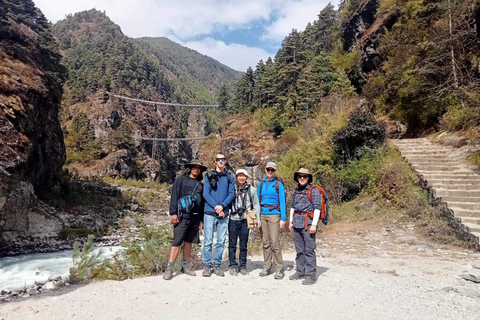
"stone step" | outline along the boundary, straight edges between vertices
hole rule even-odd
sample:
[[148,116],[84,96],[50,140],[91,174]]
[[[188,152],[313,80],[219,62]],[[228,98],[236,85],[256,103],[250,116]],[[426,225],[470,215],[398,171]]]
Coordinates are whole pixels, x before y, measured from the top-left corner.
[[436,166],[440,165],[441,166],[451,166],[464,165],[463,162],[457,160],[443,159],[416,159],[412,160],[410,159],[406,159],[409,163],[413,165],[426,166],[432,166],[430,165]]
[[445,150],[409,150],[407,151],[402,152],[402,155],[407,157],[410,156],[423,156],[425,157],[438,155],[445,156],[449,157],[451,155],[455,155],[451,153],[446,153]]
[[465,218],[480,218],[480,211],[475,210],[471,210],[463,209],[452,206],[450,206],[450,210],[451,208],[454,212],[455,217]]
[[477,184],[456,184],[454,180],[439,180],[435,182],[432,182],[432,180],[428,180],[428,183],[438,191],[438,190],[453,191],[475,191],[480,190],[480,182]]
[[465,160],[465,156],[451,156],[443,154],[437,154],[428,156],[420,155],[408,155],[402,154],[402,156],[406,159],[410,161],[455,161],[464,162]]
[[389,140],[391,141],[396,145],[408,145],[425,144],[432,145],[432,144],[429,140],[425,139],[404,139],[400,140]]
[[469,183],[477,181],[480,182],[480,177],[477,175],[473,173],[459,172],[439,172],[429,171],[425,171],[423,172],[419,172],[427,179],[432,179],[439,180],[437,179],[450,180],[454,180],[463,181],[460,183]]
[[438,173],[442,173],[446,171],[449,172],[457,172],[470,173],[470,171],[468,167],[464,165],[455,165],[451,166],[443,165],[431,165],[433,164],[427,165],[420,165],[413,163],[412,165],[414,169],[418,170],[419,172],[424,171],[429,171],[429,172],[433,171],[437,171]]
[[409,151],[427,151],[425,152],[436,151],[447,152],[452,153],[457,151],[457,150],[447,147],[441,147],[430,145],[432,146],[397,146],[397,148],[398,148],[402,151],[408,152]]
[[458,208],[464,210],[480,211],[480,203],[466,202],[451,201],[447,201],[445,200],[450,208]]
[[461,202],[467,204],[480,204],[480,197],[470,197],[452,196],[443,196],[441,197],[444,201],[449,202]]
[[445,197],[449,196],[450,197],[466,197],[464,198],[475,197],[480,198],[480,189],[472,190],[468,190],[448,189],[439,189],[439,188],[435,190],[437,196]]
[[480,233],[480,226],[479,224],[475,224],[466,222],[464,224],[462,221],[462,224],[467,227],[468,227],[470,233],[471,232],[476,232]]
[[458,217],[460,218],[462,223],[468,223],[480,226],[480,217]]

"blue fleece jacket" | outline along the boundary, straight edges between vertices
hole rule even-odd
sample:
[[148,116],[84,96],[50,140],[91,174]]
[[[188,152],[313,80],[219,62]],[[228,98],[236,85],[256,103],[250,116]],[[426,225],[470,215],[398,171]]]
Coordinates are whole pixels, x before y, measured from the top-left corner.
[[227,174],[220,174],[218,179],[216,188],[213,189],[208,178],[206,176],[204,184],[203,196],[205,200],[204,213],[213,215],[212,214],[216,215],[214,208],[218,205],[222,205],[224,214],[227,216],[229,212],[230,206],[233,200],[235,195],[234,184],[234,176],[230,172],[230,183],[228,183]]
[[[280,214],[280,219],[284,221],[286,218],[286,207],[285,190],[284,186],[282,182],[278,181],[279,190],[278,194],[275,187],[276,178],[273,178],[272,181],[268,181],[266,176],[263,181],[258,185],[257,192],[259,198],[261,202],[260,204],[261,206],[261,214],[268,214],[266,215],[275,214]],[[280,210],[274,209],[271,210],[267,207],[263,207],[262,205],[267,205],[274,206],[278,204],[280,202]]]

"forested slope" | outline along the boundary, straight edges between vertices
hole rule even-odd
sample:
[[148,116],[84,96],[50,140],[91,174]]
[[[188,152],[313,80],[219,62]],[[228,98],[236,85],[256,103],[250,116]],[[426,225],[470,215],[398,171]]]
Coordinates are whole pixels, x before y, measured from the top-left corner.
[[258,63],[255,69],[248,69],[238,83],[230,111],[265,109],[265,117],[271,118],[271,129],[278,133],[302,119],[326,97],[339,91],[350,90],[350,84],[356,93],[366,99],[371,109],[380,115],[384,114],[407,125],[409,136],[433,130],[455,130],[478,126],[480,122],[480,30],[480,5],[478,0],[465,1],[411,0],[344,0],[338,11],[330,4],[320,13],[317,20],[307,25],[304,31],[293,30],[284,40],[274,59]]
[[216,102],[216,98],[221,87],[225,86],[231,90],[240,77],[242,73],[234,70],[205,55],[201,54],[194,50],[182,46],[166,38],[162,37],[152,38],[147,37],[136,39],[146,50],[157,58],[159,63],[166,71],[170,81],[175,84],[177,94],[183,101],[201,103],[209,103]]

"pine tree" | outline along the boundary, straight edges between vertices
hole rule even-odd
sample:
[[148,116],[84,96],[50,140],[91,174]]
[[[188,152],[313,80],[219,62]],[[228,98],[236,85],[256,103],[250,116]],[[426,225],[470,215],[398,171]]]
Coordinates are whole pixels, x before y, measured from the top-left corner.
[[218,100],[219,110],[223,112],[227,111],[227,109],[229,105],[230,100],[230,96],[227,89],[225,85],[222,85],[219,93]]

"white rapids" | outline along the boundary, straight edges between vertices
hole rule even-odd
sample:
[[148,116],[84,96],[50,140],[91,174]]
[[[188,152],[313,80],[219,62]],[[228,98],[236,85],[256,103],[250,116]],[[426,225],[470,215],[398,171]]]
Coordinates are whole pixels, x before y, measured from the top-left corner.
[[[69,275],[69,270],[73,265],[72,254],[72,250],[65,250],[51,253],[40,253],[28,254],[11,257],[0,258],[0,290],[19,290],[32,285],[36,282],[46,282],[51,277],[56,277],[60,276],[64,278]],[[121,249],[120,245],[107,247],[95,248],[100,251],[100,259],[112,257],[115,253]]]

